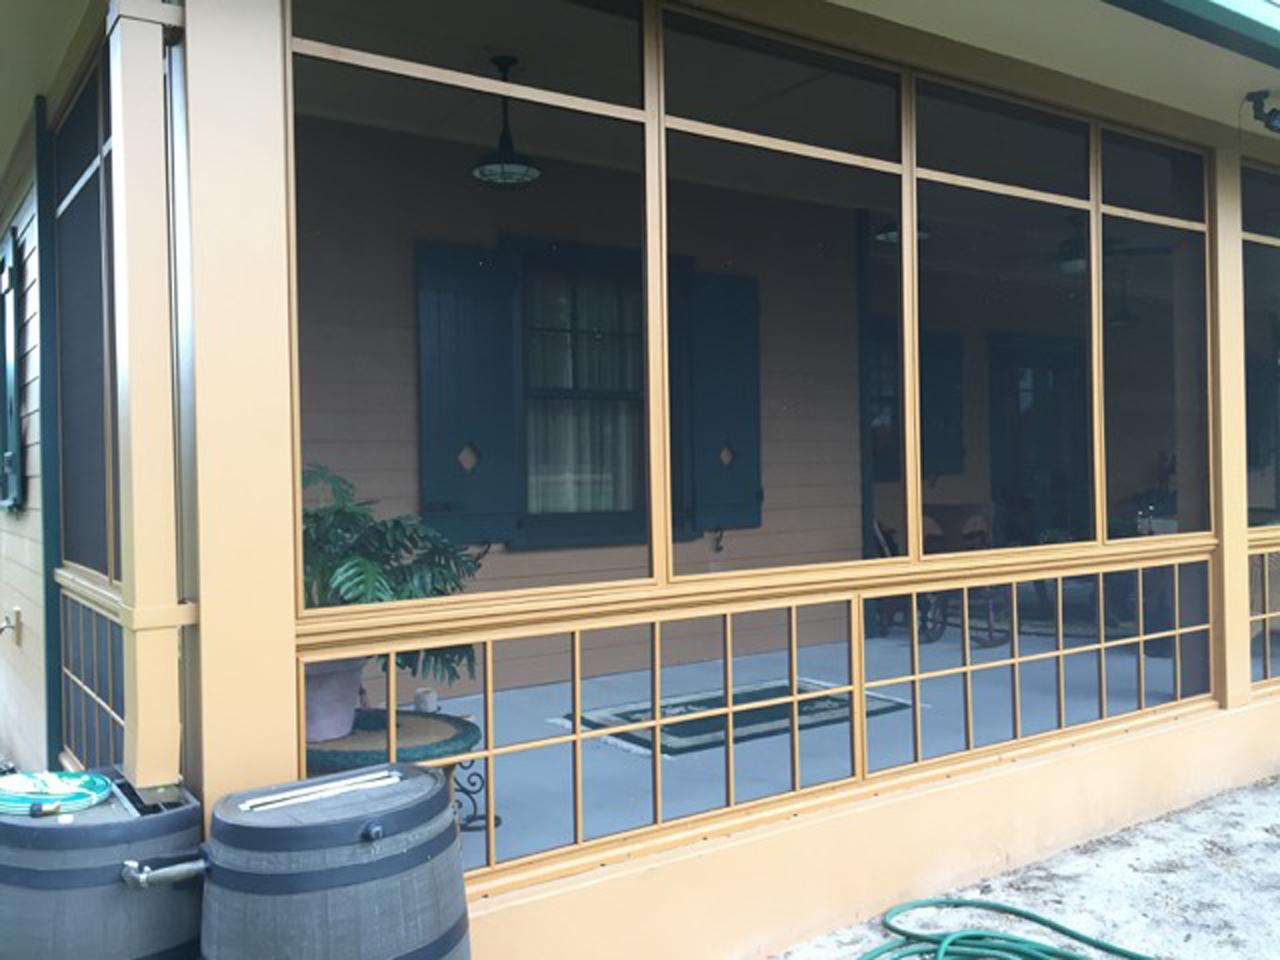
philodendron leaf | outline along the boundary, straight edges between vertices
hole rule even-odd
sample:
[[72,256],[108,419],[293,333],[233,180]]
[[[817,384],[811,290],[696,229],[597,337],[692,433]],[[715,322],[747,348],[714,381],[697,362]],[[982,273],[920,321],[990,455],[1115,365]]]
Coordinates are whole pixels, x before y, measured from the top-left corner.
[[384,602],[394,598],[393,590],[384,572],[383,565],[375,560],[367,557],[357,556],[346,560],[335,569],[330,579],[330,589],[345,604],[352,604]]

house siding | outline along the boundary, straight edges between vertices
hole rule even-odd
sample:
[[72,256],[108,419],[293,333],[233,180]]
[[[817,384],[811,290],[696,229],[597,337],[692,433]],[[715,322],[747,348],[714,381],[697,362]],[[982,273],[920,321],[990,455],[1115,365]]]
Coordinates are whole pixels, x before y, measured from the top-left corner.
[[0,614],[9,615],[16,606],[22,610],[22,629],[19,637],[8,631],[0,635],[0,751],[23,768],[43,768],[47,762],[46,691],[44,633],[44,554],[40,476],[40,302],[39,243],[35,188],[29,188],[16,208],[17,212],[7,223],[17,227],[23,264],[22,320],[18,333],[21,393],[21,429],[24,452],[24,506],[17,513],[0,513]]

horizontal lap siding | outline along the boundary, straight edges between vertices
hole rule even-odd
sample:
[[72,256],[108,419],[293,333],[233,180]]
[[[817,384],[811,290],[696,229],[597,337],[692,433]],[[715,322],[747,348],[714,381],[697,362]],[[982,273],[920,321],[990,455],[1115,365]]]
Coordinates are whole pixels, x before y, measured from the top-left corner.
[[0,634],[0,752],[8,755],[22,767],[40,769],[46,765],[46,708],[43,629],[44,580],[41,524],[39,390],[40,357],[39,316],[40,285],[35,197],[32,190],[20,205],[14,224],[18,227],[23,258],[23,317],[18,339],[21,362],[21,427],[24,449],[24,509],[17,513],[0,513],[0,615],[10,613],[15,606],[22,608],[23,620],[21,644],[16,644],[11,633]]

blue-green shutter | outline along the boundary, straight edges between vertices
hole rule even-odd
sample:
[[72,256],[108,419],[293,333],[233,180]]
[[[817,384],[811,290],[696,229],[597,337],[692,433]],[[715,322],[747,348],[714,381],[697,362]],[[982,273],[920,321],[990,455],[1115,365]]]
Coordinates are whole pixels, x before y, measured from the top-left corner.
[[11,228],[4,245],[0,250],[0,260],[3,264],[3,275],[0,279],[0,295],[4,301],[0,313],[3,317],[3,409],[0,430],[0,509],[19,510],[23,500],[23,469],[20,412],[20,390],[18,332],[22,319],[21,294],[24,284],[22,279],[20,245],[16,228]]
[[[522,370],[515,286],[511,272],[494,248],[419,243],[416,250],[421,416],[421,508],[426,523],[457,543],[502,543],[512,538],[523,506],[525,469],[522,457]],[[470,470],[463,464],[469,459],[475,461]]]
[[963,429],[964,384],[963,379],[963,339],[960,335],[926,330],[921,333],[919,352],[922,472],[925,478],[964,473],[965,451]]
[[760,527],[763,495],[761,467],[759,307],[756,281],[752,277],[699,273],[690,278],[688,293],[688,319],[683,334],[687,367],[689,476],[692,486],[690,513],[693,529],[699,532]]

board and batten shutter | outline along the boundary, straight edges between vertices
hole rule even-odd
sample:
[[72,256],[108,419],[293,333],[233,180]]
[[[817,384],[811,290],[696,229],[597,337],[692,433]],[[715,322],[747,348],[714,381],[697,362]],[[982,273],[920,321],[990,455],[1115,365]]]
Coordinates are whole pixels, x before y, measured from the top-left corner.
[[458,544],[505,542],[513,536],[523,507],[525,467],[522,457],[522,368],[514,278],[495,248],[419,243],[416,248],[417,301],[421,403],[421,505],[424,522]]
[[697,273],[672,269],[677,282],[672,301],[672,378],[673,494],[677,533],[702,532],[754,528],[761,526],[763,493],[761,460],[759,306],[755,278],[724,274]]
[[19,374],[19,353],[18,334],[22,321],[22,292],[24,284],[21,267],[21,247],[16,228],[11,228],[0,243],[0,318],[3,322],[1,346],[3,353],[3,410],[0,416],[0,510],[19,510],[23,502],[23,454],[20,414],[21,378]]

